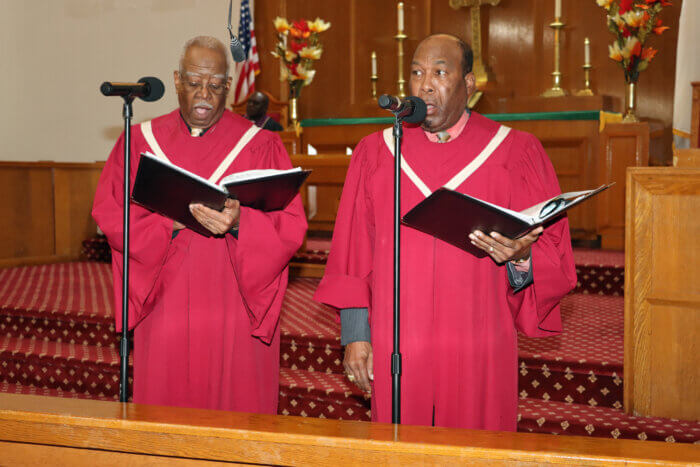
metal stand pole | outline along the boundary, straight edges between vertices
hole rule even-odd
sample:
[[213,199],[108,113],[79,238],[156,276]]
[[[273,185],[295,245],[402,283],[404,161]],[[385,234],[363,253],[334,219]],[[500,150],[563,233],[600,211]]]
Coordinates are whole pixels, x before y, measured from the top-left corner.
[[120,402],[128,402],[128,394],[129,338],[128,316],[129,276],[129,256],[130,202],[130,154],[131,144],[130,137],[133,96],[124,96],[123,116],[124,120],[124,167],[123,218],[123,267],[122,290],[122,332],[120,344],[120,356],[121,360],[120,371],[120,379],[119,398]]
[[394,290],[393,317],[393,352],[391,358],[392,388],[392,423],[401,424],[401,365],[400,342],[400,234],[401,214],[400,210],[401,202],[401,142],[403,134],[402,121],[397,115],[393,128],[395,161],[394,178],[394,267],[393,284]]

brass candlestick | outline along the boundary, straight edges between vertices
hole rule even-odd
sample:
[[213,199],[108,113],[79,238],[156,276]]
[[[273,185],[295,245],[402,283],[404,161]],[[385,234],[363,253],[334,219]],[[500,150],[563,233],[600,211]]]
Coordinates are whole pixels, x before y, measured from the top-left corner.
[[371,94],[372,98],[377,99],[377,86],[378,76],[377,71],[376,52],[372,50],[371,57],[371,74],[370,78],[371,84]]
[[560,17],[556,17],[553,23],[549,25],[554,31],[554,71],[552,72],[553,80],[553,86],[549,89],[542,93],[541,97],[559,97],[564,96],[568,93],[561,87],[560,55],[560,31],[565,26]]
[[578,96],[593,96],[594,94],[590,86],[590,70],[592,69],[592,65],[586,64],[582,66],[584,73],[584,89],[578,91],[575,95]]
[[398,96],[402,98],[406,97],[405,86],[406,82],[404,78],[403,68],[404,54],[403,42],[407,37],[402,30],[399,30],[398,34],[394,37],[397,41],[398,51],[397,49],[398,63],[398,80],[397,78]]

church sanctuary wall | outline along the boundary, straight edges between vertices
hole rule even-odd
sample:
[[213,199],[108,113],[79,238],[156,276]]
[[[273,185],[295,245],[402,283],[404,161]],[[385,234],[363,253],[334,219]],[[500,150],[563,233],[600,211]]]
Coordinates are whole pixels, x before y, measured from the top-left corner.
[[137,100],[134,106],[134,123],[147,120],[176,108],[177,102],[172,78],[185,40],[199,34],[215,35],[226,43],[228,39],[226,28],[228,0],[0,0],[0,57],[3,71],[0,75],[0,88],[4,89],[3,110],[0,114],[0,161],[32,161],[47,160],[71,162],[91,162],[105,159],[123,128],[121,98],[101,96],[98,88],[103,81],[135,81],[144,76],[155,76],[163,80],[166,90],[165,95],[159,102],[149,103]]
[[[378,56],[378,77],[377,88],[379,93],[397,93],[396,24],[396,2],[368,0],[338,1],[316,0],[256,0],[256,36],[259,45],[262,71],[256,83],[277,97],[286,100],[287,84],[279,82],[279,63],[269,52],[274,46],[275,38],[271,20],[278,15],[291,19],[320,17],[332,23],[332,28],[322,35],[325,52],[317,67],[318,71],[311,86],[303,89],[300,104],[300,118],[329,118],[387,116],[370,96],[370,53],[375,49]],[[481,15],[483,54],[494,78],[475,109],[483,113],[532,112],[541,110],[536,100],[524,105],[521,100],[538,96],[552,84],[553,58],[553,32],[547,25],[553,20],[554,0],[501,0],[498,6],[483,6]],[[591,39],[592,89],[597,94],[611,96],[611,110],[621,111],[624,99],[624,77],[620,66],[608,58],[608,45],[614,37],[607,30],[604,11],[592,0],[563,0],[563,20],[567,25],[562,34],[561,51],[562,85],[569,91],[581,89],[583,84],[584,37]],[[663,11],[661,18],[671,29],[648,42],[660,51],[649,68],[640,75],[638,112],[641,117],[656,119],[662,129],[660,143],[651,147],[651,164],[671,164],[671,131],[678,22],[682,0],[677,0]],[[447,32],[471,40],[468,9],[452,10],[448,0],[405,0],[406,30],[404,76],[408,79],[410,59],[419,40],[430,33]],[[556,110],[591,110],[580,108],[562,108]]]
[[698,448],[692,445],[629,440],[619,440],[520,433],[496,432],[385,424],[217,411],[11,394],[0,394],[0,449],[3,465],[26,465],[53,464],[57,458],[67,465],[209,465],[223,463],[254,465],[536,465],[686,465],[700,462]]

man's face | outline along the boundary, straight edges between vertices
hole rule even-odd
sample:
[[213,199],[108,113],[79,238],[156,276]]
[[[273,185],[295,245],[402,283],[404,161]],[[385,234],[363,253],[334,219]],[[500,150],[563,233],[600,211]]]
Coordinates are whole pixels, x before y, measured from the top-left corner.
[[218,51],[203,47],[193,46],[188,49],[182,64],[182,70],[174,72],[174,78],[180,109],[184,119],[191,128],[208,128],[218,121],[225,109],[226,98],[232,78],[226,78],[226,57]]
[[267,103],[264,95],[260,92],[256,92],[248,99],[246,108],[246,112],[249,117],[256,119],[262,117],[265,113],[267,109]]
[[469,96],[474,90],[475,81],[472,72],[463,77],[462,62],[462,51],[458,43],[452,38],[441,36],[427,38],[418,47],[412,60],[409,87],[411,94],[424,100],[427,106],[427,116],[422,125],[425,130],[432,132],[447,130],[457,122],[466,108]]

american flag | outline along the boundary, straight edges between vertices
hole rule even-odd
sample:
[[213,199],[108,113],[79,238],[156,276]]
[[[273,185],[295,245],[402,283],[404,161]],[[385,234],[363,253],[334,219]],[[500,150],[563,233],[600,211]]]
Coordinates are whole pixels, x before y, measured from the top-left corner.
[[244,48],[246,60],[235,64],[235,69],[238,75],[234,96],[234,102],[239,103],[255,91],[255,77],[260,71],[259,57],[257,49],[253,24],[249,0],[241,0],[239,25],[238,32],[238,38]]

